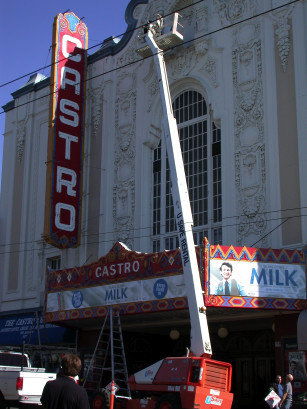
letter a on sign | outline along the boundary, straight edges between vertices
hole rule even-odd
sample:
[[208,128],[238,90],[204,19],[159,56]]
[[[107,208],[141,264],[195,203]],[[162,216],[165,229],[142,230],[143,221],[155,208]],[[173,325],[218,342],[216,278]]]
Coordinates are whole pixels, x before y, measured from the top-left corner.
[[80,243],[81,200],[84,135],[85,92],[87,60],[86,54],[88,37],[87,27],[73,12],[57,15],[54,20],[53,31],[53,43],[50,102],[50,109],[47,162],[44,237],[46,242],[61,249],[73,247],[77,247]]

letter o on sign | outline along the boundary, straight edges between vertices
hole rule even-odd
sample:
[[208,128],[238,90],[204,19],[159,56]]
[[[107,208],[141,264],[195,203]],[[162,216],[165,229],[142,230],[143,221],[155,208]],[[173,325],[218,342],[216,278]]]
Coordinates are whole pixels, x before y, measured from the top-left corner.
[[[67,231],[73,231],[75,228],[75,209],[72,205],[61,203],[57,203],[55,209],[55,226],[59,229]],[[61,220],[61,214],[62,210],[68,211],[70,216],[69,219],[69,224],[62,223]]]

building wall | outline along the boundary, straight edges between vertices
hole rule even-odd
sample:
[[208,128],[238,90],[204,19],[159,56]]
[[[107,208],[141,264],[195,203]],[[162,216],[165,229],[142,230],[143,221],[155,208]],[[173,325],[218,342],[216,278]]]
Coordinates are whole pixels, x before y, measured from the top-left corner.
[[[307,225],[303,210],[307,207],[306,170],[306,89],[306,3],[302,1],[287,6],[287,1],[253,1],[229,2],[224,0],[206,1],[192,5],[191,1],[148,1],[132,0],[127,10],[129,27],[138,26],[150,19],[159,11],[162,15],[181,8],[185,30],[185,44],[165,55],[172,97],[176,98],[184,90],[197,90],[205,97],[215,123],[221,129],[222,145],[223,245],[302,248],[307,240]],[[120,241],[136,251],[151,251],[152,199],[152,154],[163,136],[162,114],[155,69],[151,58],[143,60],[134,51],[140,46],[136,31],[126,35],[118,44],[109,40],[94,54],[89,57],[85,128],[82,207],[81,245],[75,249],[60,250],[44,243],[43,237],[49,104],[49,80],[37,75],[13,94],[14,100],[6,106],[6,120],[0,213],[3,275],[1,274],[0,311],[18,310],[43,306],[47,258],[61,257],[61,268],[77,266],[92,262],[108,252],[114,242]],[[278,8],[270,13],[266,13],[269,7]],[[22,108],[13,108],[27,102]]]

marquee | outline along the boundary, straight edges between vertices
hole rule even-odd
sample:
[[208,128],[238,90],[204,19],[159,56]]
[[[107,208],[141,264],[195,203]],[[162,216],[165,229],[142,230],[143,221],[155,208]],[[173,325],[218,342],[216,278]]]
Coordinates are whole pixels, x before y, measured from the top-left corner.
[[[61,270],[55,270],[48,273],[46,285],[45,320],[47,322],[105,316],[110,306],[119,308],[121,314],[142,314],[150,312],[173,311],[187,309],[186,291],[181,260],[181,254],[179,249],[157,253],[141,253],[130,250],[121,243],[117,242],[106,256],[102,257],[96,262],[84,266]],[[199,259],[199,248],[197,252]]]
[[[158,253],[142,253],[130,250],[121,243],[117,242],[108,253],[96,262],[83,266],[60,270],[53,270],[48,272],[46,283],[45,322],[53,322],[105,316],[110,306],[118,308],[121,315],[181,310],[188,309],[188,303],[181,258],[180,249],[168,250]],[[304,252],[299,250],[267,249],[212,245],[205,238],[202,247],[195,247],[204,294],[204,306],[212,307],[273,309],[299,311],[307,308],[306,289],[306,258]],[[225,262],[233,265],[233,274],[244,289],[246,295],[216,295],[214,291],[220,279],[220,265]]]

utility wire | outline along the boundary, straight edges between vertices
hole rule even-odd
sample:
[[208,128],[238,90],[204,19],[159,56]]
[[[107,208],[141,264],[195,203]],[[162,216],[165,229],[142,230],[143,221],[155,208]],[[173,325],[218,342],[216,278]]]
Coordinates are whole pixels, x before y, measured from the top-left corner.
[[292,217],[288,217],[277,226],[265,235],[263,236],[257,241],[250,246],[251,247],[253,247],[266,237],[269,235],[278,228],[289,220],[293,218],[294,216]]
[[[294,0],[290,2],[270,9],[234,23],[232,23],[210,32],[194,38],[188,41],[184,41],[180,44],[172,47],[170,47],[168,51],[172,50],[180,46],[185,45],[198,40],[217,33],[224,30],[238,25],[269,13],[301,1],[303,0]],[[135,64],[148,58],[152,58],[153,54],[128,63],[123,65],[109,70],[97,75],[90,78],[85,78],[84,83],[89,81],[127,67]],[[52,95],[58,91],[47,94],[41,97],[38,97],[14,107],[14,109],[21,107],[30,103],[32,103],[44,98]],[[38,71],[45,68],[44,67],[24,75],[4,84],[0,85],[2,87],[37,72]],[[204,0],[201,0],[197,2],[178,10],[177,12],[181,11],[186,8],[193,6],[199,3]],[[142,25],[129,31],[133,31],[140,29],[144,26]],[[164,18],[175,13],[175,11],[163,17]],[[48,66],[56,64],[61,61],[58,61]],[[5,111],[1,111],[0,115],[5,113]],[[130,33],[128,31],[125,33]]]
[[[274,210],[257,213],[257,216],[263,216],[272,214],[271,219],[269,217],[263,220],[266,222],[281,220],[284,218],[278,217],[274,218],[273,215],[275,213],[289,212],[298,211],[302,211],[307,209],[307,207],[302,207],[298,208]],[[228,227],[238,227],[236,226],[258,223],[258,220],[252,221],[249,220],[248,222],[241,222],[228,224],[224,224],[223,227],[227,228]],[[36,243],[39,240],[32,240],[34,241],[18,242],[12,243],[0,244],[0,248],[1,247],[16,245],[23,245]],[[82,233],[80,237],[87,237],[100,235],[107,234],[112,234],[116,231],[109,231],[107,232],[94,233],[88,234]],[[153,226],[146,226],[144,227],[130,229],[134,231],[150,230]],[[231,216],[223,217],[223,220],[232,219],[236,219],[245,215],[235,215]],[[97,217],[96,216],[92,218],[87,218],[87,222],[92,222],[96,221]],[[303,217],[307,216],[307,214],[302,214],[295,216],[290,217]],[[203,226],[192,226],[196,229],[202,229]],[[208,223],[213,222],[213,218],[208,219]],[[174,231],[168,233],[172,234],[172,233],[176,234],[178,232]],[[147,236],[139,236],[139,238],[144,237],[149,237]],[[101,213],[98,217],[104,216]],[[159,225],[163,228],[166,225]],[[207,227],[203,227],[204,231]]]
[[[284,220],[277,226],[264,236],[260,238],[257,242],[252,245],[246,247],[253,247],[261,240],[266,237],[283,224],[289,220],[292,219],[304,217],[307,217],[307,214],[288,217]],[[8,254],[23,253],[34,251],[41,251],[42,247],[40,245],[39,247],[26,249],[11,250],[0,252],[0,255]],[[80,243],[79,247],[84,246],[105,243],[111,242],[114,243],[112,239],[105,240],[98,237],[98,240],[85,242],[84,243]],[[15,245],[20,247],[21,245],[25,246],[33,244],[37,244],[40,240],[34,240],[29,242],[1,245],[2,247]],[[115,233],[115,230],[110,232],[104,232],[92,234],[81,234],[81,238],[89,237],[94,236],[106,235]],[[223,228],[230,227],[234,227],[246,224],[250,224],[257,223],[257,221],[245,223],[240,223],[229,225],[223,226]],[[147,238],[153,236],[144,235],[140,235],[136,236],[134,235],[128,238],[135,239],[140,239]],[[140,230],[144,230],[147,228],[141,228],[139,229],[131,229],[128,231],[134,232]],[[267,221],[281,220],[281,217],[276,219],[268,219],[263,221],[269,222]],[[55,253],[59,251],[59,249],[53,247],[49,250],[54,250]],[[177,233],[175,230],[172,234],[176,235]],[[52,254],[48,251],[48,255]]]
[[[60,62],[70,59],[70,57],[68,57],[50,64],[46,65],[31,72],[23,75],[0,85],[0,89],[1,88],[31,75],[37,72],[53,66],[54,65],[58,64]],[[198,1],[192,4],[186,6],[174,12],[168,14],[163,17],[164,18],[165,18],[177,12],[183,11],[185,9],[198,4],[202,2],[204,0],[198,0]],[[110,38],[118,38],[140,29],[144,26],[142,25],[134,28],[125,32],[114,37],[113,36]],[[86,49],[84,49],[84,51],[88,51],[99,46],[103,44],[105,40],[103,41],[98,43],[93,46],[89,47]],[[52,47],[51,45],[49,48],[49,52]],[[158,20],[159,19],[151,21],[154,22]],[[299,1],[301,0],[297,0],[295,1]]]
[[[185,44],[205,37],[216,33],[225,29],[229,28],[258,17],[267,14],[271,12],[298,2],[302,0],[293,0],[293,1],[277,7],[271,9],[258,14],[228,25],[188,41],[182,43]],[[147,57],[143,58],[108,71],[97,75],[86,80],[87,81],[112,72],[126,67],[133,64],[137,63],[152,56]],[[23,76],[17,78],[7,83],[0,85],[2,87],[36,72],[47,67],[44,67]],[[27,244],[36,243],[37,241],[36,239],[35,241],[22,243],[8,244],[0,244],[0,246],[23,245]],[[49,96],[48,94],[33,100],[17,106],[16,108]],[[186,6],[176,11],[178,12],[187,8],[199,4],[202,0],[195,2],[191,5]],[[143,25],[141,25],[120,35],[121,36],[128,33],[139,29],[143,27]],[[246,223],[236,223],[238,224],[226,225],[224,227],[236,226],[241,225]],[[281,212],[277,210],[277,211],[266,212],[261,214],[277,212]],[[164,18],[175,13],[173,12],[164,16]],[[101,43],[87,49],[90,49],[98,46],[103,43]],[[229,216],[227,218],[241,217],[239,216]],[[104,233],[97,233],[100,234],[112,234],[113,232]],[[289,218],[283,221],[280,225],[286,222]],[[301,215],[299,216],[292,216],[295,217],[302,217],[306,215]],[[265,221],[271,221],[277,219],[269,219]],[[270,232],[267,235],[278,228],[278,226]],[[145,227],[141,229],[148,229],[152,227]],[[254,223],[249,221],[247,224]],[[0,113],[1,114],[5,113],[5,111]],[[139,237],[145,237],[144,235]],[[94,244],[93,242],[88,244]],[[140,230],[138,229],[132,229],[135,230]],[[255,244],[259,242],[258,240]],[[50,66],[54,64],[50,64]],[[28,251],[32,251],[32,249]]]

